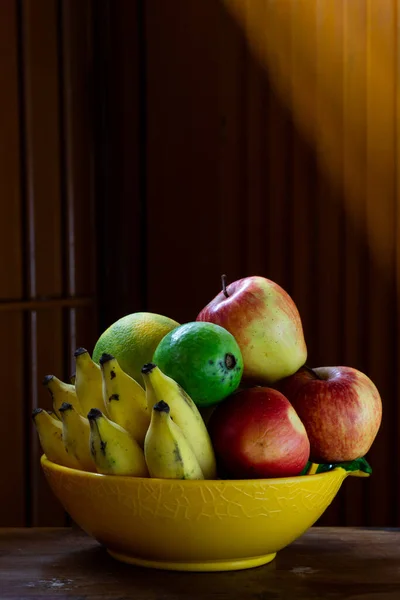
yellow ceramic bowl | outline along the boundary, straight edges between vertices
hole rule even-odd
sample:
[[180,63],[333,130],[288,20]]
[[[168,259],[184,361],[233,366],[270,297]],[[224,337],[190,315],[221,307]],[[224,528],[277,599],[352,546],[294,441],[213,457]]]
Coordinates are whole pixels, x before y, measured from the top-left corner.
[[174,570],[201,571],[234,570],[258,566],[272,561],[277,552],[299,537],[318,519],[333,500],[348,472],[340,468],[321,474],[287,478],[256,480],[230,480],[184,481],[107,476],[75,470],[54,464],[43,455],[42,467],[51,488],[68,513],[80,527],[106,547],[109,553],[119,560],[143,566]]

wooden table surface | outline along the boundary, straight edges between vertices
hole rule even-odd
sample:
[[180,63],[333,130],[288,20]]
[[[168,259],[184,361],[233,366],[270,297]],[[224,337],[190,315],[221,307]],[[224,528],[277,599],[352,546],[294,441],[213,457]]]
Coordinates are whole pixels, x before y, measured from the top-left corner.
[[0,599],[60,599],[169,600],[175,599],[196,600],[200,599],[221,600],[312,600],[316,599],[349,600],[400,600],[400,529],[313,528],[301,538],[279,553],[273,562],[262,567],[241,571],[221,573],[183,573],[149,570],[122,564],[112,559],[100,545],[80,531],[67,528],[51,529],[0,529]]

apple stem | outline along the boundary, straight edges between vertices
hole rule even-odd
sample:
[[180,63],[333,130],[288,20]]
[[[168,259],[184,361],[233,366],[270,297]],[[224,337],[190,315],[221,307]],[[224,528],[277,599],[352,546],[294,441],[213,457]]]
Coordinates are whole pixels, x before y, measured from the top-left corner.
[[226,281],[227,277],[224,273],[221,277],[222,283],[223,292],[225,296],[226,297],[228,298],[229,296],[227,292],[226,285]]
[[303,367],[305,369],[317,379],[319,380],[323,380],[322,379],[315,371],[315,370],[304,364]]

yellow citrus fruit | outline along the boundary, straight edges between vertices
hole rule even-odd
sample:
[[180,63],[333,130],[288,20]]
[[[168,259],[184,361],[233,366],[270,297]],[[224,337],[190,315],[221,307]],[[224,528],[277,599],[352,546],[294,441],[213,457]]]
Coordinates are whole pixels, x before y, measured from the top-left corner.
[[179,326],[177,322],[167,317],[157,314],[145,312],[137,312],[125,316],[114,323],[101,335],[95,346],[92,358],[97,364],[102,354],[107,353],[113,355],[117,360],[122,369],[144,387],[141,371],[142,366],[151,361],[155,350],[162,338],[173,329]]

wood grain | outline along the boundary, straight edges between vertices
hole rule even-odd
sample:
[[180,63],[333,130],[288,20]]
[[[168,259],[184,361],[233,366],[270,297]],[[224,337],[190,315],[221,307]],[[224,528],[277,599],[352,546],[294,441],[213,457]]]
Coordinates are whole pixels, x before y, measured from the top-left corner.
[[302,600],[325,600],[328,593],[338,600],[353,598],[360,600],[397,600],[400,583],[399,563],[400,557],[399,530],[379,530],[328,528],[313,528],[297,541],[281,551],[273,562],[263,567],[235,572],[217,573],[181,573],[142,569],[119,563],[107,555],[105,550],[83,533],[67,529],[0,530],[0,591],[2,600],[40,598],[101,600],[133,597],[138,600],[193,598],[197,600],[208,598],[219,600],[256,600],[260,598],[280,598]]
[[[57,21],[56,3],[52,0],[42,0],[38,2],[27,0],[22,4],[21,19],[23,74],[26,163],[27,246],[26,251],[27,261],[28,295],[31,300],[38,295],[57,295],[63,293],[63,272],[64,266],[62,248],[63,235],[61,193],[61,152],[59,121],[59,99]],[[45,370],[52,369],[56,375],[62,370],[62,352],[63,336],[61,316],[60,311],[52,311],[42,315],[33,311],[28,314],[26,335],[27,339],[26,371],[29,382],[24,419],[30,418],[31,411],[39,405],[39,391]],[[49,524],[60,517],[63,524],[63,511],[52,502],[51,496],[40,472],[39,460],[40,450],[36,433],[29,428],[26,442],[31,446],[26,468],[28,485],[27,504],[27,525]]]
[[[366,357],[368,341],[367,308],[364,289],[368,267],[367,250],[363,242],[361,233],[365,227],[365,199],[367,181],[365,177],[366,161],[366,130],[363,126],[366,120],[366,6],[365,0],[357,0],[351,4],[346,3],[344,10],[344,42],[343,51],[348,60],[344,64],[343,87],[343,101],[345,108],[343,116],[343,182],[345,189],[353,189],[352,193],[347,195],[347,205],[357,217],[357,227],[349,218],[344,221],[344,250],[346,259],[343,263],[344,269],[343,281],[344,285],[343,348],[343,362],[353,366],[365,372],[367,368]],[[345,524],[362,525],[367,517],[364,496],[365,491],[360,480],[353,479],[343,491]],[[358,137],[356,154],[352,149],[355,132]],[[352,35],[356,26],[358,35]],[[358,74],[355,78],[355,68]],[[357,168],[353,167],[356,161]]]
[[63,166],[62,191],[64,197],[65,238],[66,260],[65,286],[68,296],[93,295],[96,285],[97,270],[93,268],[96,258],[95,229],[93,137],[93,125],[92,104],[94,100],[93,71],[92,15],[89,0],[73,0],[69,2],[62,2],[59,17],[60,56],[61,100],[63,148]]
[[0,421],[0,454],[4,457],[2,470],[6,485],[4,484],[0,493],[0,526],[20,526],[26,524],[26,500],[27,486],[25,467],[25,454],[27,450],[25,437],[26,433],[24,416],[25,408],[24,398],[25,394],[25,379],[27,375],[24,371],[24,366],[21,359],[24,353],[23,326],[23,320],[21,315],[17,313],[7,314],[0,313],[0,336],[4,350],[4,363],[2,369],[7,393],[3,394],[2,409],[2,417]]
[[[95,312],[94,222],[91,198],[91,133],[93,126],[88,117],[85,129],[82,121],[76,122],[82,114],[89,115],[90,97],[83,104],[82,81],[87,84],[88,64],[69,54],[67,48],[79,40],[79,58],[83,59],[85,47],[92,48],[87,28],[91,19],[80,2],[62,3],[55,0],[25,0],[21,2],[7,0],[0,5],[0,34],[1,39],[0,80],[3,92],[0,102],[0,200],[3,217],[0,224],[0,252],[3,258],[0,267],[0,336],[3,344],[8,395],[5,399],[0,427],[0,452],[7,457],[3,470],[8,483],[0,501],[0,523],[10,525],[65,524],[64,512],[49,490],[39,466],[39,450],[37,436],[31,421],[31,410],[37,406],[50,407],[49,398],[40,385],[44,375],[50,371],[67,378],[71,370],[67,358],[71,344],[66,344],[73,328],[66,318],[68,308],[86,311],[85,331],[80,323],[80,335],[92,346],[96,333],[93,327]],[[80,209],[77,231],[71,226],[71,197],[75,197]],[[71,16],[64,28],[60,8],[66,4]],[[71,255],[75,248],[81,255],[86,244],[90,250],[79,260]],[[71,61],[79,65],[73,73],[66,71]],[[74,29],[71,22],[79,9],[78,27]],[[71,110],[78,135],[72,136]],[[70,95],[75,98],[75,108],[63,98]],[[73,171],[71,164],[74,160],[79,167]],[[73,185],[80,191],[71,191]]]
[[0,129],[1,133],[0,156],[0,197],[4,199],[4,205],[0,222],[0,255],[2,259],[0,263],[0,298],[19,298],[22,293],[23,282],[22,277],[22,243],[20,165],[20,134],[19,111],[18,67],[17,21],[16,4],[15,0],[7,0],[0,5],[0,84],[2,91],[2,109],[0,113]]
[[[366,154],[365,234],[368,251],[369,269],[365,292],[368,299],[368,374],[378,387],[385,402],[385,414],[380,431],[370,453],[371,464],[381,465],[388,464],[394,452],[398,452],[398,445],[395,441],[395,402],[385,401],[393,396],[393,385],[392,374],[396,371],[395,352],[395,340],[391,330],[396,309],[395,288],[395,253],[396,243],[395,220],[396,209],[395,198],[395,171],[396,141],[394,124],[397,65],[396,60],[396,47],[397,31],[395,23],[395,3],[391,0],[384,0],[378,9],[377,4],[369,0],[367,4],[367,57]],[[374,486],[368,486],[369,523],[378,509],[379,513],[373,520],[378,525],[387,525],[393,522],[394,516],[393,497],[394,485],[379,468]],[[380,348],[385,348],[384,354]]]
[[230,61],[228,48],[237,58],[237,32],[226,20],[218,2],[189,0],[185,2],[150,0],[145,6],[147,83],[146,87],[147,129],[146,161],[147,169],[147,241],[146,254],[148,310],[165,314],[181,322],[194,320],[205,303],[219,291],[221,270],[227,271],[228,278],[233,278],[232,270],[226,269],[224,257],[229,257],[229,268],[241,255],[246,242],[230,230],[230,223],[238,221],[238,194],[232,195],[236,177],[241,177],[237,155],[237,104],[232,95],[237,88],[236,63]]
[[[0,84],[2,91],[0,118],[1,141],[0,146],[0,199],[2,210],[0,221],[0,298],[21,298],[24,288],[22,241],[22,204],[20,174],[20,138],[18,72],[17,17],[15,0],[7,0],[0,4]],[[20,494],[10,493],[0,495],[0,525],[22,525],[25,521],[25,500],[24,495],[26,488],[24,466],[25,458],[24,435],[24,422],[20,415],[24,409],[24,376],[21,358],[23,354],[22,315],[18,313],[10,315],[0,314],[0,339],[2,343],[5,362],[2,368],[8,393],[2,404],[2,416],[0,427],[0,455],[7,458],[3,463],[3,471],[10,490],[20,490]]]

